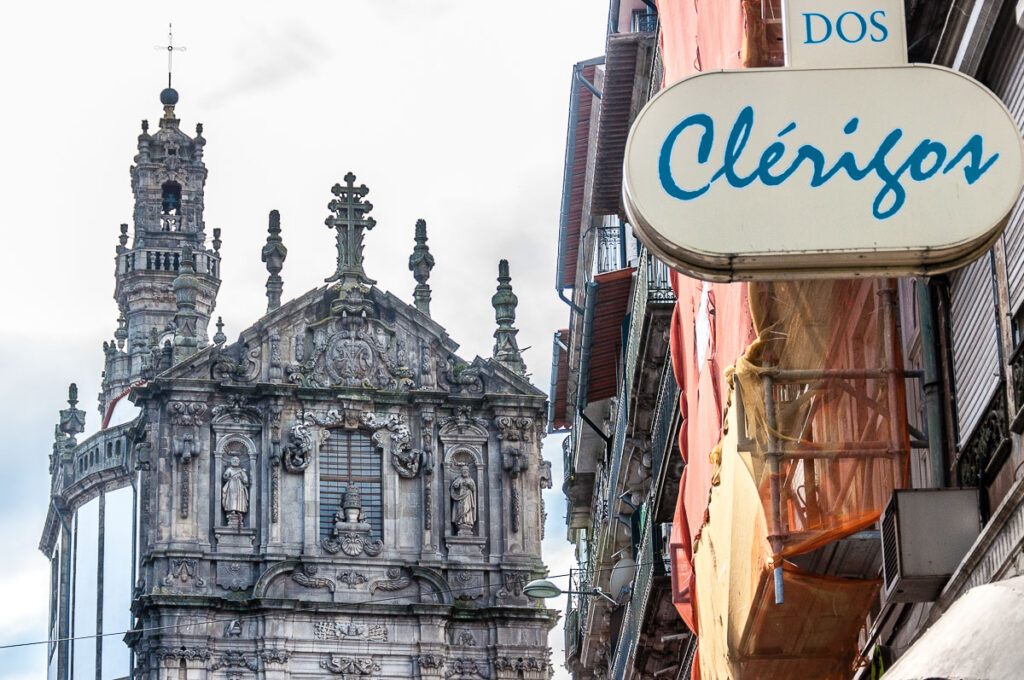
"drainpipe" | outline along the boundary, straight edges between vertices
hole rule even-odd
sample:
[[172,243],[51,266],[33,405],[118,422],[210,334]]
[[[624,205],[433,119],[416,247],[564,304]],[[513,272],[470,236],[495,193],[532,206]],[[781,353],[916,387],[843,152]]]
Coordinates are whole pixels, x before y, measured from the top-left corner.
[[553,432],[553,424],[555,416],[555,405],[558,376],[558,370],[560,351],[564,351],[568,352],[568,348],[561,342],[560,331],[555,331],[553,339],[551,372],[548,407],[548,433]]
[[941,400],[943,395],[941,374],[939,366],[939,352],[936,334],[936,310],[933,300],[931,282],[919,277],[916,287],[924,373],[923,379],[925,428],[928,442],[931,485],[935,489],[946,486],[946,435]]
[[598,282],[587,282],[585,287],[581,346],[576,401],[577,410],[582,413],[587,404],[587,396],[589,388],[589,367],[591,355],[596,308]]

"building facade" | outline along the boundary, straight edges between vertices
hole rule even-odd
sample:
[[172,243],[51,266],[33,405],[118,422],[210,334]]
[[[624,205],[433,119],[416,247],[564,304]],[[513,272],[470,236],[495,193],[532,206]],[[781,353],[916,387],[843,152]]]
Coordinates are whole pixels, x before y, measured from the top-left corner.
[[[687,677],[694,647],[693,636],[675,610],[671,587],[668,541],[683,465],[677,444],[681,428],[680,393],[671,364],[669,328],[676,299],[667,267],[634,238],[621,204],[623,154],[630,125],[647,100],[660,89],[663,73],[657,41],[658,15],[649,2],[610,2],[605,55],[576,64],[572,72],[555,289],[569,306],[569,326],[554,335],[550,421],[552,429],[569,431],[563,442],[568,539],[575,544],[578,567],[570,581],[571,590],[580,591],[569,599],[564,628],[566,666],[575,678]],[[595,588],[609,595],[610,599],[588,594]]]
[[[620,202],[622,150],[629,125],[643,104],[665,84],[704,70],[783,66],[780,2],[658,3],[611,1],[605,55],[577,64],[572,79],[556,288],[570,308],[569,325],[555,335],[550,426],[564,429],[568,535],[577,547],[579,570],[572,587],[585,593],[596,587],[612,598],[579,594],[571,600],[566,621],[566,662],[575,678],[879,677],[969,588],[1022,574],[1024,483],[1021,476],[1024,423],[1024,333],[1024,213],[1017,204],[1003,234],[984,257],[956,271],[927,278],[807,284],[713,284],[670,273],[635,240]],[[967,5],[944,2],[906,4],[908,60],[944,65],[975,77],[998,95],[1023,126],[1024,31],[1018,2],[976,0]],[[934,490],[927,513],[945,526],[937,532],[894,533],[897,489]],[[925,577],[908,572],[905,550],[937,550],[949,568]],[[957,489],[970,489],[972,503],[956,506]],[[974,534],[955,536],[953,526],[974,524]]]
[[[286,255],[279,214],[272,210],[262,259],[268,264],[267,313],[229,342],[219,321],[213,338],[207,337],[220,281],[219,229],[208,246],[203,220],[204,139],[199,125],[193,138],[181,131],[174,109],[179,95],[169,88],[160,95],[165,112],[154,135],[144,123],[131,175],[136,202],[133,233],[123,224],[116,253],[116,296],[121,312],[113,340],[104,344],[106,367],[100,400],[103,422],[99,432],[79,442],[86,420],[73,385],[58,424],[51,462],[52,494],[39,549],[52,561],[50,678],[127,677],[151,680],[342,677],[548,680],[551,673],[547,635],[557,615],[524,596],[522,586],[545,572],[540,552],[544,515],[541,490],[551,485],[550,466],[540,455],[546,420],[546,397],[527,381],[514,327],[516,305],[508,264],[502,260],[492,301],[496,322],[494,356],[467,361],[456,355],[457,345],[429,315],[431,256],[424,222],[417,223],[410,265],[416,282],[413,305],[375,287],[364,268],[364,234],[375,226],[365,187],[350,173],[332,189],[327,224],[336,231],[337,269],[321,287],[282,303],[282,269]],[[104,522],[105,497],[125,488],[131,489],[131,584],[104,582]],[[132,657],[123,669],[103,665],[104,590],[129,589],[132,626],[124,638]],[[96,498],[100,503],[96,582],[80,583],[78,512]],[[75,639],[82,617],[95,618],[95,664],[75,665],[75,647],[94,643]],[[115,424],[129,400],[137,410]]]

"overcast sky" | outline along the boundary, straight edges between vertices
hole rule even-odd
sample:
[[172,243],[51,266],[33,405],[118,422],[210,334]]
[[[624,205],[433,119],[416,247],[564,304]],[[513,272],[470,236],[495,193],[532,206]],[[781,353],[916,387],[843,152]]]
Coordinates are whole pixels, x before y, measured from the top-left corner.
[[[518,308],[519,339],[534,383],[548,391],[552,330],[565,325],[567,310],[552,291],[571,65],[603,53],[607,3],[594,1],[513,2],[365,1],[326,2],[22,3],[0,23],[0,60],[4,90],[0,126],[4,133],[0,188],[2,323],[0,327],[0,425],[4,441],[0,454],[0,545],[5,553],[0,578],[0,645],[45,638],[49,567],[37,547],[48,502],[47,460],[55,421],[70,381],[78,382],[89,433],[99,425],[95,399],[102,369],[101,343],[116,330],[112,271],[119,222],[131,222],[132,200],[128,174],[143,117],[156,124],[162,111],[157,98],[166,80],[166,53],[153,48],[166,42],[168,20],[175,23],[175,42],[188,50],[175,56],[174,84],[181,96],[176,111],[186,132],[205,124],[206,229],[222,228],[223,281],[215,314],[222,315],[231,339],[264,311],[266,271],[260,259],[269,209],[279,209],[288,255],[283,274],[286,301],[320,284],[334,269],[333,237],[324,225],[331,186],[351,170],[369,187],[377,227],[366,236],[365,268],[381,287],[410,302],[414,281],[407,267],[415,220],[425,218],[436,266],[431,277],[433,318],[447,327],[465,358],[492,353],[494,320],[491,304],[498,259],[509,258]],[[553,574],[567,572],[571,553],[565,539],[559,438],[548,437],[544,449],[557,474],[547,498],[549,515],[545,559]],[[0,679],[44,678],[45,646],[0,651]],[[560,627],[551,636],[558,676],[563,677]]]

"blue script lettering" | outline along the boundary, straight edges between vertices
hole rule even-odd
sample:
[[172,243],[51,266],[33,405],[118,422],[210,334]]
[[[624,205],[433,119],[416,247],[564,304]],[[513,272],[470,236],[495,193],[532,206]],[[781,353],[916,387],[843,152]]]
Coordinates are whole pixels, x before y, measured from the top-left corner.
[[[913,182],[923,182],[939,174],[945,175],[962,165],[965,180],[971,186],[987,173],[999,157],[997,152],[985,159],[981,134],[973,134],[948,161],[949,151],[943,142],[924,138],[905,159],[895,167],[890,155],[905,133],[898,127],[887,134],[871,157],[861,166],[853,151],[845,151],[830,165],[823,151],[811,144],[802,144],[796,149],[794,158],[782,170],[777,167],[786,155],[787,147],[782,138],[798,127],[795,122],[790,122],[760,154],[759,161],[749,174],[743,175],[737,168],[746,150],[754,125],[754,109],[747,105],[738,114],[724,146],[721,164],[706,183],[696,188],[683,188],[673,177],[671,166],[673,152],[679,137],[692,127],[699,136],[696,157],[697,165],[708,165],[714,141],[714,120],[706,113],[689,115],[672,129],[661,146],[658,161],[659,180],[664,190],[674,198],[685,201],[694,200],[706,193],[714,183],[723,178],[731,187],[742,189],[759,180],[764,186],[777,186],[784,183],[806,164],[810,170],[810,188],[820,187],[842,173],[855,183],[874,175],[882,184],[872,203],[872,214],[876,219],[884,220],[898,213],[906,202],[907,192],[902,180],[906,174]],[[852,117],[843,128],[843,135],[856,134],[860,118]]]

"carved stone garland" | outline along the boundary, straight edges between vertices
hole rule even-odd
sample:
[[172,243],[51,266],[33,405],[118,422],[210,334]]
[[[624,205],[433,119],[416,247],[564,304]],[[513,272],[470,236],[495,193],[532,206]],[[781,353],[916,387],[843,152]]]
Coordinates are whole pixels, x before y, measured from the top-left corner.
[[435,418],[433,411],[424,411],[421,416],[421,433],[423,449],[424,495],[424,530],[430,530],[432,526],[433,501],[432,494],[432,483],[434,467],[433,458],[433,425]]
[[170,401],[167,406],[168,421],[178,429],[179,433],[172,436],[173,451],[179,462],[180,477],[179,490],[179,514],[182,519],[188,519],[192,484],[191,464],[193,457],[199,453],[195,446],[198,436],[198,427],[204,422],[207,415],[207,404],[199,402]]
[[533,425],[533,419],[526,417],[499,416],[493,419],[498,431],[503,468],[509,472],[510,482],[510,530],[516,533],[520,530],[521,503],[517,480],[522,472],[528,470],[528,459],[523,444],[530,442]]

